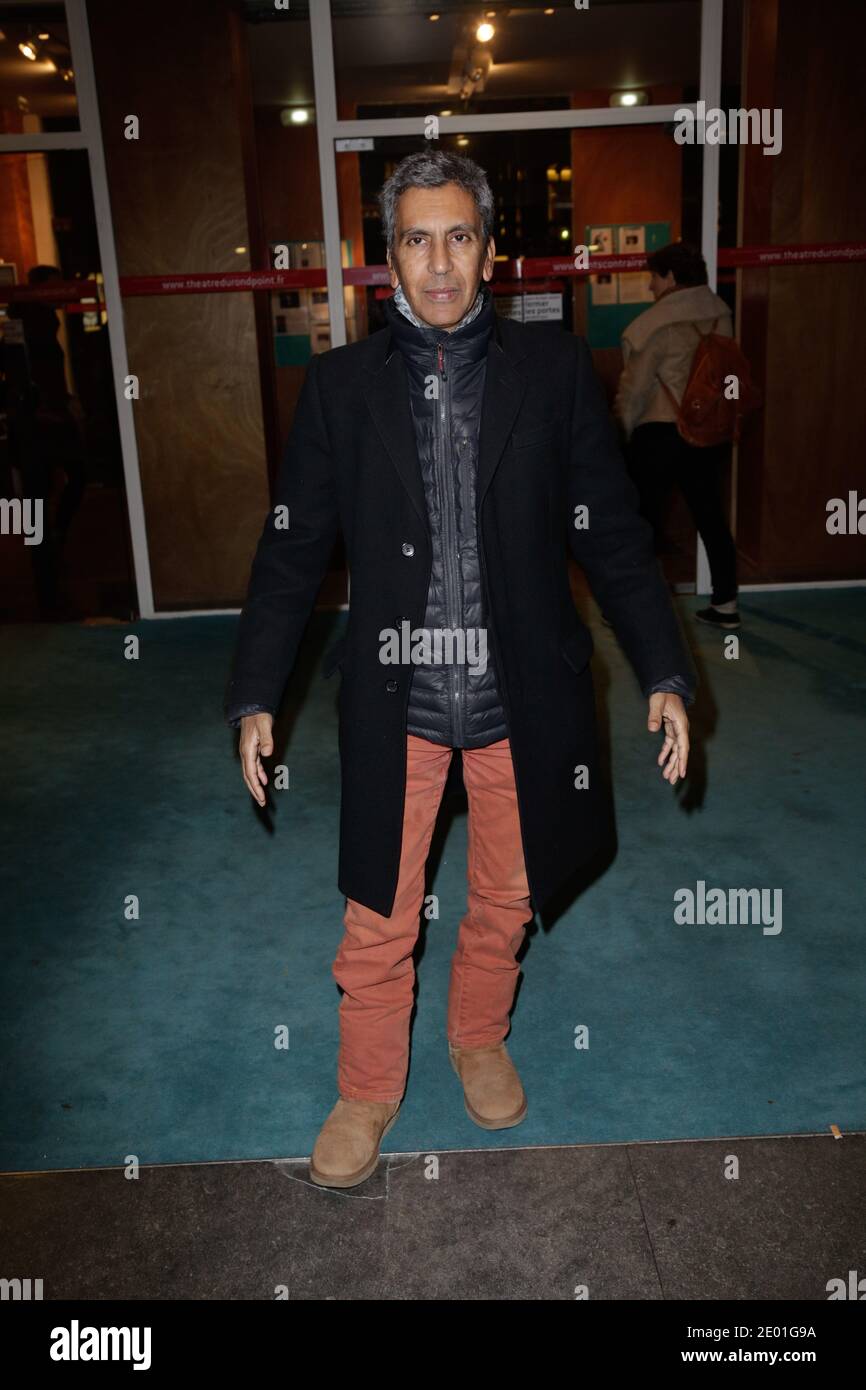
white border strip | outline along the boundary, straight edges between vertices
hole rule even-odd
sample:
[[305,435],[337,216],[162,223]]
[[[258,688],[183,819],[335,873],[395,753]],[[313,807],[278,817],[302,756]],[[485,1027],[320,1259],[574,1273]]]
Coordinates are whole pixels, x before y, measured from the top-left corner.
[[[779,592],[791,590],[844,589],[860,587],[866,587],[866,579],[802,582],[789,582],[758,584],[748,584],[739,586],[739,593],[758,592]],[[192,617],[235,616],[240,614],[242,608],[177,611],[156,611],[152,616],[157,619],[179,619]],[[348,611],[349,603],[314,608],[315,613]],[[691,592],[675,595],[679,598],[699,597]]]
[[[723,27],[723,0],[702,0],[701,11],[700,70],[699,89],[700,99],[706,102],[706,109],[719,106],[721,94],[722,43]],[[701,250],[707,265],[709,287],[715,291],[717,287],[718,217],[720,150],[718,145],[703,144],[702,149],[702,195]],[[695,592],[700,595],[712,595],[712,579],[706,550],[702,540],[697,536]]]
[[[696,114],[695,104],[682,103],[629,107],[566,108],[546,111],[504,112],[445,117],[439,117],[439,134],[457,134],[477,132],[510,132],[518,130],[535,130],[665,123],[674,123],[677,114],[686,108]],[[331,133],[333,137],[380,137],[410,135],[423,136],[424,126],[423,116],[334,121]],[[314,27],[313,41],[315,52],[316,24],[311,14],[311,23]],[[439,103],[431,100],[430,106],[435,108]]]
[[87,139],[84,132],[80,129],[63,132],[54,132],[0,135],[0,153],[33,152],[87,147]]
[[[346,345],[345,303],[342,283],[341,236],[334,136],[338,123],[330,5],[330,0],[321,0],[310,6],[310,19],[320,183],[324,232],[331,347]],[[354,122],[344,123],[353,128]]]
[[[238,607],[225,609],[185,610],[177,610],[155,611],[151,616],[155,619],[180,619],[194,617],[237,616],[241,613],[242,609]],[[315,613],[348,611],[349,607],[348,603],[334,605],[330,604],[315,608]]]
[[[706,103],[706,109],[718,108],[721,98],[722,37],[723,27],[723,0],[701,0],[700,98]],[[718,223],[718,203],[720,156],[719,144],[703,144],[702,149],[702,221],[701,242],[702,252],[706,261],[710,288],[715,290],[717,285]]]
[[860,587],[866,587],[866,579],[811,581],[758,584],[747,584],[739,586],[739,593],[749,592],[824,589],[840,589]]
[[89,157],[95,216],[108,317],[108,327],[116,405],[123,460],[126,496],[138,607],[142,618],[153,617],[153,597],[133,407],[124,394],[123,383],[129,372],[123,312],[97,95],[85,0],[65,0],[82,135]]
[[151,615],[153,619],[174,619],[225,616],[239,616],[242,611],[241,607],[231,608],[196,610],[171,610],[163,611],[157,610]]
[[[837,1140],[829,1129],[818,1131],[798,1131],[779,1133],[690,1136],[649,1139],[578,1141],[564,1143],[467,1148],[428,1148],[410,1151],[381,1151],[380,1158],[387,1160],[393,1158],[424,1158],[428,1154],[446,1155],[465,1154],[479,1157],[488,1154],[508,1154],[653,1146],[742,1142],[794,1141],[808,1139]],[[311,1154],[280,1157],[234,1158],[142,1163],[141,1171],[168,1170],[178,1168],[208,1168],[214,1166],[246,1166],[259,1165],[279,1168],[292,1164],[309,1164]],[[123,1173],[126,1166],[108,1164],[68,1168],[4,1170],[0,1176],[13,1177],[65,1176],[70,1174],[106,1172]],[[866,1130],[845,1129],[841,1137],[866,1137]],[[324,1190],[318,1185],[314,1185],[317,1191]]]

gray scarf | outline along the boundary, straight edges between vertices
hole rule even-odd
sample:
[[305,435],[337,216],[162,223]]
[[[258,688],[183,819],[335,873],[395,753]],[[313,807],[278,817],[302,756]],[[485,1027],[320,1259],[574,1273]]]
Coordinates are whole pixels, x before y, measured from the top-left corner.
[[[415,326],[423,329],[436,327],[420,320],[411,308],[401,286],[398,286],[393,297],[395,306],[405,318]],[[456,332],[473,321],[477,316],[483,306],[484,300],[483,290],[480,289],[473,304],[457,325],[449,332]]]

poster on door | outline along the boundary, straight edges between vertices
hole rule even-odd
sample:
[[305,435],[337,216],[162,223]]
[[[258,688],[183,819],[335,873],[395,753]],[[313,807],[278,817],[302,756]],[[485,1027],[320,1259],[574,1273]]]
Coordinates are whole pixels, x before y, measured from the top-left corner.
[[[650,280],[650,272],[641,271],[620,274],[616,277],[619,283],[619,304],[649,304],[654,302],[649,286]],[[618,253],[623,254],[644,254],[646,250],[646,227],[642,225],[620,226],[618,238]]]
[[[590,304],[597,306],[610,306],[618,303],[617,278],[612,272],[589,277],[589,286]],[[610,227],[593,227],[587,243],[593,255],[609,255],[614,253],[614,229]]]
[[[613,348],[619,345],[621,334],[632,320],[654,302],[649,289],[650,274],[645,271],[589,276],[587,294],[587,339],[591,348]],[[586,242],[593,254],[647,254],[669,243],[671,239],[670,222],[596,225],[589,224],[585,226]]]

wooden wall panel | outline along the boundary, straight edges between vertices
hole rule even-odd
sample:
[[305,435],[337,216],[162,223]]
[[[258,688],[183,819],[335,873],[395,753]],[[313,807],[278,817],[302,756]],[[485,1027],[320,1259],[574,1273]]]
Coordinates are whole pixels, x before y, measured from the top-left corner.
[[[572,186],[574,245],[583,240],[585,225],[636,221],[670,221],[672,240],[681,235],[682,173],[682,148],[657,125],[577,129],[571,132]],[[610,400],[614,396],[623,361],[619,348],[595,350],[593,358]],[[585,334],[587,281],[580,281],[574,289],[574,331]],[[571,104],[574,109],[608,105],[608,91],[572,93]],[[655,105],[680,100],[679,88],[653,88],[649,98]]]
[[[263,224],[266,241],[324,241],[316,130],[314,126],[296,127],[282,125],[279,107],[256,107],[255,128],[258,174]],[[352,265],[364,265],[364,254],[360,167],[358,153],[342,153],[337,156],[338,197],[342,238],[351,241]],[[274,369],[280,437],[285,440],[293,420],[295,407],[305,376],[304,367],[284,366]],[[358,338],[367,335],[366,292],[361,288],[349,292],[354,296]],[[355,108],[340,104],[340,119],[354,119]]]
[[[254,115],[256,151],[263,231],[266,242],[283,241],[324,241],[324,235],[318,167],[316,126],[284,126],[280,121],[280,107],[255,107]],[[273,365],[273,372],[280,454],[294,417],[294,412],[307,370],[301,366],[279,366]]]
[[[26,154],[5,154],[0,157],[0,258],[15,265],[19,283],[26,283],[27,271],[37,263],[36,239],[31,206],[31,197]],[[0,107],[0,134],[21,134],[23,129],[21,114],[16,108]]]
[[37,251],[31,207],[31,197],[26,154],[5,154],[0,157],[0,258],[15,265],[18,283],[26,283],[27,271],[37,263]]
[[[866,493],[866,401],[860,380],[860,344],[866,306],[866,264],[850,264],[743,272],[742,341],[765,389],[764,415],[741,449],[738,496],[738,541],[745,563],[744,579],[764,582],[866,578],[866,537],[827,535],[826,502],[856,489]],[[785,5],[752,0],[748,7],[744,105],[781,107],[783,114],[782,153],[771,158],[754,149],[745,150],[744,244],[826,242],[862,237],[866,221],[866,186],[853,172],[866,162],[860,86],[859,0],[843,0],[823,12],[817,39],[813,8],[804,0],[786,0]]]
[[[757,578],[762,544],[764,506],[763,483],[766,413],[763,409],[750,419],[737,449],[736,537],[741,581]],[[761,0],[760,5],[746,2],[743,19],[742,104],[772,109],[775,103],[778,11],[779,0]],[[775,159],[763,156],[761,147],[747,145],[740,148],[738,239],[740,245],[768,245],[772,240],[772,204]],[[770,278],[775,271],[751,268],[738,272],[739,307],[737,332],[756,382],[765,390]]]
[[316,126],[284,126],[280,121],[280,107],[256,107],[254,114],[262,216],[267,239],[306,240],[323,241],[324,235],[318,167]]
[[[249,245],[241,129],[251,115],[241,99],[243,85],[237,70],[236,17],[230,0],[150,0],[144,20],[140,8],[105,0],[89,0],[88,6],[120,274],[248,269],[251,259],[234,248]],[[141,378],[142,398],[134,407],[156,608],[223,606],[243,598],[250,560],[269,502],[252,294],[226,293],[127,300],[124,310],[131,370]],[[131,113],[140,117],[140,139],[124,139],[124,118]]]

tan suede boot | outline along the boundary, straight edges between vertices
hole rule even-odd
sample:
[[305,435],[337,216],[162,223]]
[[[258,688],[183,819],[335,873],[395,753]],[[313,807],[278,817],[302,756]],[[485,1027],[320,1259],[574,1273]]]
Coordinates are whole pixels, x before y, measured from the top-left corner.
[[516,1126],[526,1117],[527,1103],[520,1079],[503,1042],[491,1047],[476,1049],[457,1048],[449,1042],[449,1055],[453,1066],[463,1085],[466,1110],[472,1120],[484,1129],[498,1129]]
[[310,1176],[313,1182],[328,1187],[346,1188],[360,1184],[372,1174],[377,1165],[381,1141],[395,1123],[401,1102],[378,1102],[362,1100],[345,1100],[340,1098],[326,1120],[316,1141],[310,1163]]

